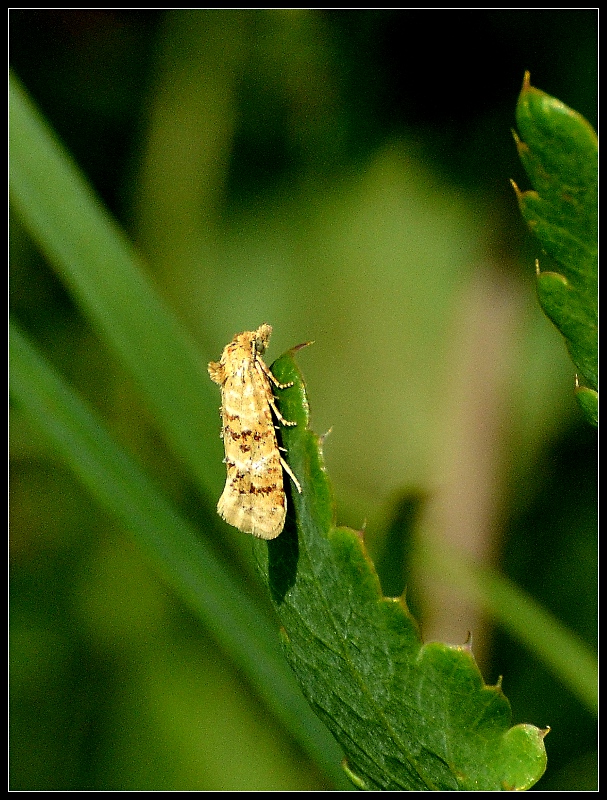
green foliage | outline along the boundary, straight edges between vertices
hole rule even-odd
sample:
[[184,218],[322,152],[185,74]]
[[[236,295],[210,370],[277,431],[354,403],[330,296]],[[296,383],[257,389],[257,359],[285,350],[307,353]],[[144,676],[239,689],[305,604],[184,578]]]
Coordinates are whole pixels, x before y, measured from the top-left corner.
[[[213,508],[222,477],[216,390],[207,379],[205,360],[184,329],[148,276],[148,269],[18,85],[11,81],[11,200],[26,230],[62,281],[84,317],[136,388],[153,420],[154,430],[187,473],[188,487],[196,486],[196,526],[163,492],[148,465],[148,473],[114,438],[41,354],[48,342],[37,348],[17,330],[11,330],[11,397],[16,400],[18,425],[25,417],[55,448],[49,468],[67,464],[101,506],[135,542],[156,571],[220,644],[229,662],[281,726],[280,749],[290,736],[334,785],[340,787],[339,748],[305,703],[277,646],[276,627],[228,563],[238,532],[222,530]],[[349,774],[360,788],[384,785],[461,788],[530,786],[541,773],[545,759],[540,731],[528,725],[510,728],[509,704],[498,687],[484,686],[469,650],[438,644],[422,646],[404,602],[382,598],[374,571],[358,534],[343,528],[334,529],[329,489],[316,438],[306,428],[303,390],[294,389],[293,406],[284,413],[300,420],[300,429],[284,432],[292,463],[307,492],[292,499],[302,524],[300,553],[294,552],[293,531],[287,528],[265,557],[272,568],[271,594],[281,613],[294,615],[285,644],[298,674],[304,673],[306,694],[349,754]],[[560,645],[559,631],[549,631],[531,597],[523,615],[517,592],[494,583],[476,593],[497,619],[519,619],[510,629],[566,682],[573,666],[579,679],[579,661]],[[209,283],[214,301],[220,284],[226,297],[202,307],[209,310],[202,329],[225,329],[217,304],[242,304],[242,284],[247,284],[247,313],[256,315],[263,304],[251,289],[250,274],[264,244],[241,267],[241,251],[230,252],[230,269],[221,261]],[[368,203],[374,213],[359,229],[371,231],[366,242],[351,237],[352,206],[340,206],[348,232],[347,264],[355,263],[363,250],[392,249],[391,226],[402,229],[400,205],[384,207],[385,183],[378,180]],[[402,304],[402,297],[387,288],[402,280],[403,267],[396,247],[391,272],[372,275],[382,303]],[[135,699],[131,731],[120,717],[119,762],[131,762],[128,737],[145,726]],[[204,83],[166,79],[185,118],[190,119],[193,87]],[[310,272],[300,276],[314,298],[306,304],[296,280],[290,291],[305,316],[327,274],[319,265],[316,285]],[[330,242],[338,205],[331,196],[326,205],[327,226],[307,233],[315,253],[319,241]],[[450,296],[443,271],[431,269],[436,255],[425,238],[427,261],[417,274],[435,279],[443,297]],[[413,328],[439,329],[435,314],[421,303]],[[174,175],[173,155],[155,167],[176,188],[190,185]],[[424,373],[434,376],[436,368],[423,337],[413,337],[410,346],[424,349]],[[148,770],[154,758],[142,759],[138,778],[157,789],[158,771]],[[160,203],[160,220],[169,208],[180,218],[184,213],[183,194]],[[348,272],[339,290],[354,310],[356,284]],[[167,702],[167,716],[191,745],[191,732]],[[276,308],[284,307],[286,297],[274,285],[269,293]],[[209,678],[195,662],[193,692]],[[384,685],[387,695],[384,717],[375,715]],[[211,274],[213,263],[200,259],[199,273]],[[334,274],[340,250],[326,255]],[[168,236],[171,267],[180,261]],[[418,670],[406,668],[405,659],[420,657]],[[226,697],[208,703],[223,714]],[[120,407],[123,423],[140,421]],[[226,774],[225,743],[217,773]],[[367,360],[377,343],[358,348]],[[223,554],[208,544],[221,535]],[[105,397],[105,375],[93,377]],[[330,600],[338,603],[332,619],[326,618]],[[262,240],[263,219],[251,225]],[[337,353],[338,336],[323,345]],[[389,221],[387,236],[378,236],[378,226]],[[54,609],[55,597],[36,600]],[[107,773],[100,769],[98,780],[106,789]],[[167,231],[158,223],[154,231],[161,240]],[[446,262],[457,247],[447,241]],[[182,167],[189,177],[192,163],[185,158]],[[158,694],[167,694],[165,682],[158,680]],[[124,676],[123,661],[117,658],[120,681]],[[192,204],[198,209],[199,195],[192,190]],[[330,681],[340,678],[339,697]],[[161,151],[171,135],[164,129]],[[427,441],[433,423],[419,437]],[[172,613],[180,605],[169,595]],[[172,43],[182,43],[179,27]],[[226,64],[222,40],[220,66]],[[399,170],[393,185],[403,185]],[[33,739],[24,737],[23,753]],[[372,684],[372,695],[359,677]],[[260,281],[267,294],[267,274]],[[363,273],[371,274],[364,256]],[[41,673],[49,668],[40,658]],[[176,127],[168,114],[168,129]]]
[[519,155],[535,190],[521,193],[515,185],[521,211],[530,228],[537,236],[544,250],[558,264],[558,271],[540,271],[538,265],[537,284],[538,296],[543,309],[564,336],[572,359],[585,386],[577,395],[588,420],[597,425],[598,353],[598,146],[596,133],[585,119],[556,99],[531,86],[527,72],[517,106],[516,117],[522,140],[515,135]]
[[110,436],[96,417],[41,357],[18,329],[11,324],[10,336],[11,358],[11,396],[103,507],[129,531],[160,575],[198,616],[248,677],[288,729],[329,773],[334,772],[337,751],[295,692],[291,676],[285,671],[276,643],[274,629],[252,598],[244,596],[242,587],[190,524],[181,517],[129,455]]
[[[193,347],[146,277],[134,251],[55,140],[16,81],[11,81],[11,196],[31,234],[72,289],[97,330],[138,383],[164,434],[205,489],[212,483],[206,449],[199,439],[201,426],[216,424],[205,440],[217,441],[217,400]],[[204,622],[276,713],[293,735],[329,773],[334,772],[337,749],[298,696],[288,669],[281,658],[272,627],[251,599],[246,599],[230,572],[125,451],[17,328],[11,325],[11,395],[102,506],[132,534],[161,575]],[[206,394],[213,413],[199,413]],[[206,524],[210,528],[216,521],[215,512]]]
[[[217,405],[214,394],[195,348],[147,277],[134,247],[91,190],[76,166],[62,149],[16,79],[11,78],[10,87],[11,200],[40,249],[54,266],[94,326],[103,332],[103,338],[134,379],[169,441],[190,469],[201,490],[212,484],[213,473],[209,473],[209,459],[204,457],[206,443],[215,433],[212,416],[200,414],[201,402],[207,401],[209,408]],[[123,313],[126,297],[130,313]]]
[[360,533],[335,525],[331,491],[322,456],[322,440],[308,429],[309,416],[305,388],[291,353],[273,364],[274,375],[282,382],[294,381],[294,386],[280,393],[282,415],[298,424],[283,431],[283,440],[289,455],[289,462],[304,490],[293,494],[294,513],[281,536],[267,545],[258,544],[259,560],[281,622],[286,655],[310,703],[344,748],[349,773],[360,787],[378,790],[524,790],[538,781],[547,765],[542,732],[529,724],[510,728],[510,707],[499,686],[485,686],[469,647],[459,647],[438,643],[422,644],[417,624],[410,614],[404,598],[383,598],[379,582]]

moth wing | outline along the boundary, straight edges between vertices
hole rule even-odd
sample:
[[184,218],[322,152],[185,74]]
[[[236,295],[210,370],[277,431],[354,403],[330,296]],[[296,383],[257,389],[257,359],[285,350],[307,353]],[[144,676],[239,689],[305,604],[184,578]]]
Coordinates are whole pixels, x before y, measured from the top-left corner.
[[283,530],[286,513],[286,499],[284,491],[282,467],[268,396],[272,395],[270,385],[266,377],[258,372],[251,363],[251,369],[236,370],[226,380],[223,386],[223,417],[227,475],[225,487],[217,507],[218,513],[230,524],[242,531],[264,539],[274,539]]
[[260,504],[259,499],[253,500],[248,496],[239,491],[235,492],[229,485],[229,476],[224,491],[221,496],[217,506],[218,513],[226,522],[244,532],[266,540],[270,540],[275,538],[283,531],[286,514],[286,500],[282,492],[282,504],[274,499],[271,504]]

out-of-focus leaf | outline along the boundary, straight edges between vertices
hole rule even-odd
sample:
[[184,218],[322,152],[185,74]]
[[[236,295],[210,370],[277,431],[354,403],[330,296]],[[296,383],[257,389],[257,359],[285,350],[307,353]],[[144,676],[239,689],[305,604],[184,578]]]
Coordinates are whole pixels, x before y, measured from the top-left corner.
[[546,763],[542,731],[529,724],[511,727],[510,706],[500,687],[485,685],[469,647],[434,643],[422,644],[418,628],[403,598],[384,598],[374,566],[367,554],[361,533],[335,525],[331,490],[323,463],[322,440],[308,429],[308,407],[304,385],[291,353],[279,358],[272,370],[281,382],[295,381],[293,387],[280,392],[282,414],[298,426],[282,430],[290,465],[301,484],[302,494],[292,491],[287,526],[276,540],[258,545],[259,562],[284,629],[284,650],[312,707],[337,738],[347,755],[347,772],[359,787],[374,790],[503,790],[528,788],[542,776]]
[[16,326],[11,325],[11,396],[53,445],[60,456],[107,511],[130,533],[163,578],[198,616],[292,735],[317,763],[338,781],[341,775],[338,769],[339,750],[306,707],[281,656],[274,627],[190,523],[182,518],[127,453],[116,444],[93,414],[42,358]]
[[215,465],[220,459],[209,458],[209,451],[219,455],[216,432],[216,396],[208,379],[200,353],[154,287],[134,247],[101,203],[71,158],[57,140],[17,79],[10,77],[10,179],[11,201],[32,238],[61,278],[96,331],[135,381],[166,440],[189,470],[204,495],[217,488],[219,473]]
[[[527,72],[515,112],[521,138],[514,134],[519,155],[535,190],[522,192],[515,186],[521,211],[530,228],[537,236],[544,250],[558,264],[558,272],[537,270],[537,291],[542,308],[564,336],[573,361],[584,384],[595,392],[598,388],[598,144],[595,131],[583,117],[556,99],[531,86]],[[592,412],[588,418],[593,421]]]

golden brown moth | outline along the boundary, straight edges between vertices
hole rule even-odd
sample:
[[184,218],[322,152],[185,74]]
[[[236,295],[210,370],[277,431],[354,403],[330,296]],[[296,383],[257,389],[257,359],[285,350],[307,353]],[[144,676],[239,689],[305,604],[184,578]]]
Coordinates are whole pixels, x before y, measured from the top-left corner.
[[276,406],[271,384],[282,390],[293,383],[280,384],[262,359],[272,332],[270,324],[262,324],[258,329],[237,334],[224,349],[219,362],[209,362],[208,369],[211,379],[221,387],[222,400],[221,413],[227,475],[225,486],[217,506],[218,513],[227,522],[242,531],[263,539],[275,539],[283,530],[286,514],[286,499],[283,481],[283,469],[289,474],[300,494],[302,487],[280,453],[272,413],[285,427],[297,424],[283,418]]

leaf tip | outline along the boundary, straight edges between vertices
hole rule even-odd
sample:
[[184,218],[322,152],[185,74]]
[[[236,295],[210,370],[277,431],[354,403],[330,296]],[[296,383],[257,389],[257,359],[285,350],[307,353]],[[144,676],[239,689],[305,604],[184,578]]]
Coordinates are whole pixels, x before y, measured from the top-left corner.
[[510,179],[510,183],[515,192],[517,200],[519,204],[520,205],[523,194],[520,190],[515,180],[514,179]]
[[333,429],[331,426],[324,434],[319,434],[318,437],[318,441],[320,446],[322,447],[329,436],[332,433]]
[[342,760],[342,768],[348,777],[355,786],[361,790],[365,791],[369,788],[363,779],[352,770],[348,763],[347,759]]
[[294,346],[288,351],[290,354],[294,354],[300,350],[301,350],[315,343],[313,342],[315,341],[307,341]]
[[529,156],[530,151],[528,145],[521,139],[516,130],[511,129],[516,148],[520,159],[525,163],[525,159]]
[[526,70],[524,73],[523,81],[519,97],[519,101],[525,99],[525,97],[531,94],[535,94],[539,96],[546,94],[531,84],[530,75],[530,71]]
[[598,393],[592,389],[579,383],[578,375],[575,376],[575,396],[588,422],[595,427],[598,427]]
[[366,519],[362,525],[361,529],[353,529],[353,532],[357,537],[361,544],[365,545],[365,534],[367,523]]

